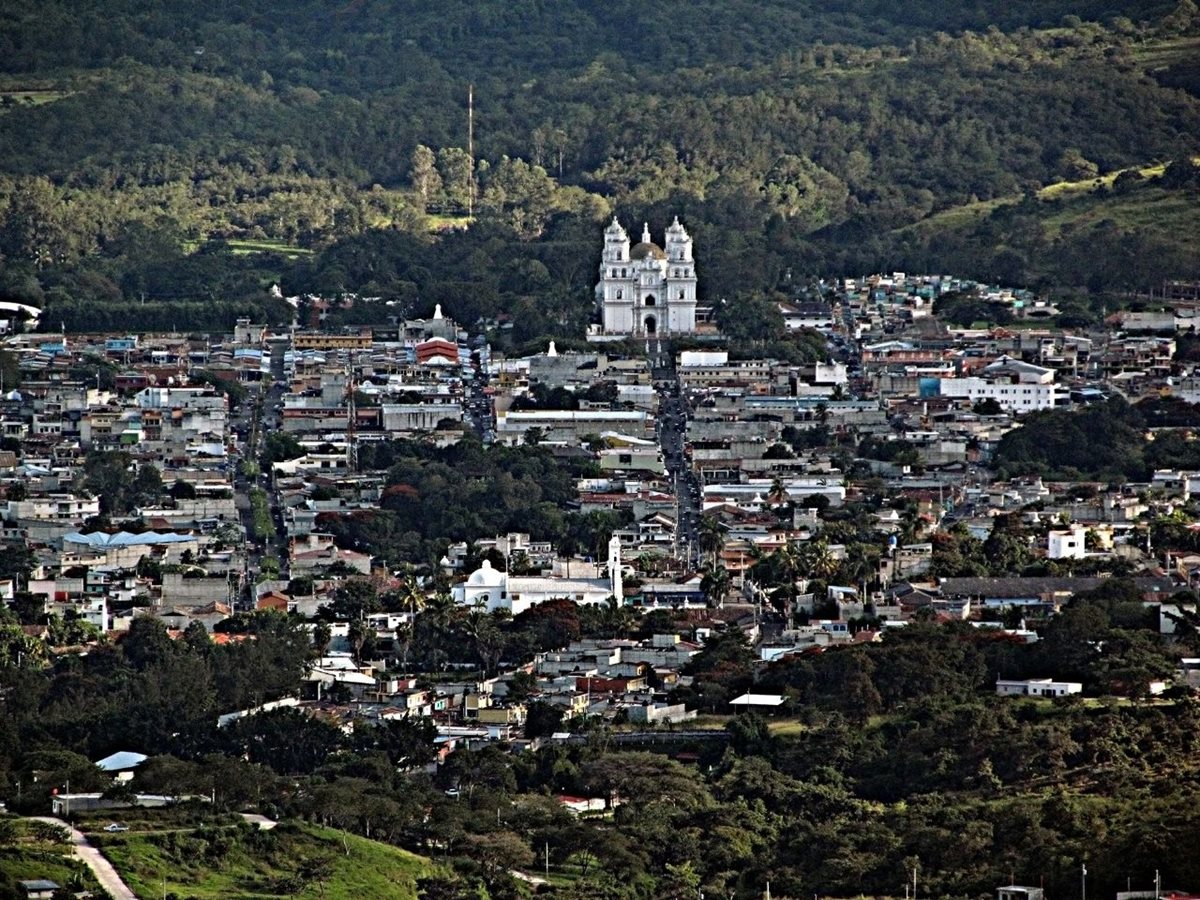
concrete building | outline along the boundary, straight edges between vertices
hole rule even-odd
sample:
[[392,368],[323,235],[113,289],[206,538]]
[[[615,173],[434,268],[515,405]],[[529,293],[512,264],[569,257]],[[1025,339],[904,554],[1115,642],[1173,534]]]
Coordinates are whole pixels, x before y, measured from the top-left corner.
[[963,399],[973,404],[988,399],[996,401],[1003,410],[1019,413],[1050,409],[1065,405],[1069,400],[1069,393],[1055,382],[1054,370],[1014,360],[1005,357],[987,366],[977,375],[955,378],[940,378],[939,392],[941,396]]
[[1086,529],[1080,524],[1066,530],[1051,530],[1047,537],[1048,544],[1047,557],[1051,559],[1082,559],[1086,554]]
[[1061,682],[1046,678],[1044,679],[1007,680],[998,679],[996,683],[996,695],[1003,696],[1059,697],[1082,694],[1082,684],[1074,682]]

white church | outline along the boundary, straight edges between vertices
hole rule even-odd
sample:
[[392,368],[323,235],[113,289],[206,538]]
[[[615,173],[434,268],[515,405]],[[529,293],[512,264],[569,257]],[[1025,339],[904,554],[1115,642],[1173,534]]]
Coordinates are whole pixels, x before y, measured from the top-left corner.
[[611,596],[619,605],[624,602],[620,539],[614,535],[608,543],[608,578],[577,578],[546,576],[517,576],[495,569],[487,559],[466,580],[452,587],[451,593],[456,605],[482,609],[488,612],[504,610],[515,616],[538,604],[557,599],[568,599],[580,605],[598,605],[608,603]]
[[628,234],[615,217],[604,233],[604,247],[596,291],[604,333],[650,337],[694,333],[696,329],[697,280],[692,252],[692,239],[676,217],[665,233],[665,249],[652,242],[648,226],[644,225],[641,242],[631,248]]

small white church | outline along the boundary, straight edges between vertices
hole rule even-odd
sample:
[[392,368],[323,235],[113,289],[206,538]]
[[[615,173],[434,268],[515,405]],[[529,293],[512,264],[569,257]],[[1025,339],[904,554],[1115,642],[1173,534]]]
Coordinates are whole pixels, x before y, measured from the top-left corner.
[[495,569],[487,559],[466,580],[452,587],[451,593],[456,605],[482,609],[488,612],[503,610],[515,616],[534,606],[556,599],[568,599],[580,605],[599,605],[608,603],[611,596],[619,605],[624,602],[620,540],[615,534],[608,543],[608,578],[567,578],[548,576],[517,576]]
[[624,334],[640,337],[652,337],[694,333],[696,329],[697,282],[691,238],[677,216],[665,232],[665,248],[652,242],[648,226],[644,225],[641,242],[631,248],[628,234],[615,217],[604,233],[604,245],[596,293],[601,315],[602,331],[606,334]]

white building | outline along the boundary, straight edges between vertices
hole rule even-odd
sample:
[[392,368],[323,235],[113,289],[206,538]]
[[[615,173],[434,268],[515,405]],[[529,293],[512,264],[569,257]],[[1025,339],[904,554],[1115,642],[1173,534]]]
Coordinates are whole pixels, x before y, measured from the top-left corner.
[[1008,680],[996,680],[996,694],[1002,696],[1017,696],[1058,697],[1081,694],[1083,684],[1074,682],[1060,682],[1047,678],[1045,679]]
[[1051,559],[1082,559],[1086,554],[1086,529],[1080,525],[1076,525],[1066,530],[1051,530],[1047,536],[1048,544],[1047,557]]
[[36,496],[25,500],[7,501],[6,516],[9,520],[55,520],[74,523],[82,523],[86,518],[100,515],[99,498],[89,498],[67,493]]
[[648,225],[644,225],[641,242],[631,249],[629,235],[615,218],[604,234],[604,245],[596,294],[600,309],[603,332],[609,334],[627,334],[645,337],[694,332],[696,327],[696,298],[697,280],[692,252],[692,240],[677,218],[667,230],[665,250],[651,241]]
[[494,569],[487,560],[463,582],[452,587],[452,595],[457,605],[473,607],[481,604],[488,613],[502,608],[515,616],[536,605],[555,599],[567,599],[582,605],[600,605],[614,597],[619,605],[623,600],[623,587],[621,577],[620,540],[615,536],[609,541],[608,578],[567,578],[532,576],[516,576]]
[[985,367],[979,375],[957,378],[941,378],[940,383],[941,396],[966,399],[973,404],[988,399],[995,400],[1003,410],[1019,413],[1050,409],[1066,404],[1070,398],[1068,392],[1054,382],[1055,371],[1004,357]]

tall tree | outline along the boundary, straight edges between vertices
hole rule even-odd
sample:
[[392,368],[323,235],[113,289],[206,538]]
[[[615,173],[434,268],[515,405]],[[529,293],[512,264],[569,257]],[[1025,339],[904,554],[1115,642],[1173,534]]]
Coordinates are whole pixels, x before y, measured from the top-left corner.
[[437,169],[437,161],[434,153],[429,147],[419,144],[413,151],[410,162],[411,170],[411,181],[421,206],[423,211],[442,189],[442,179]]

